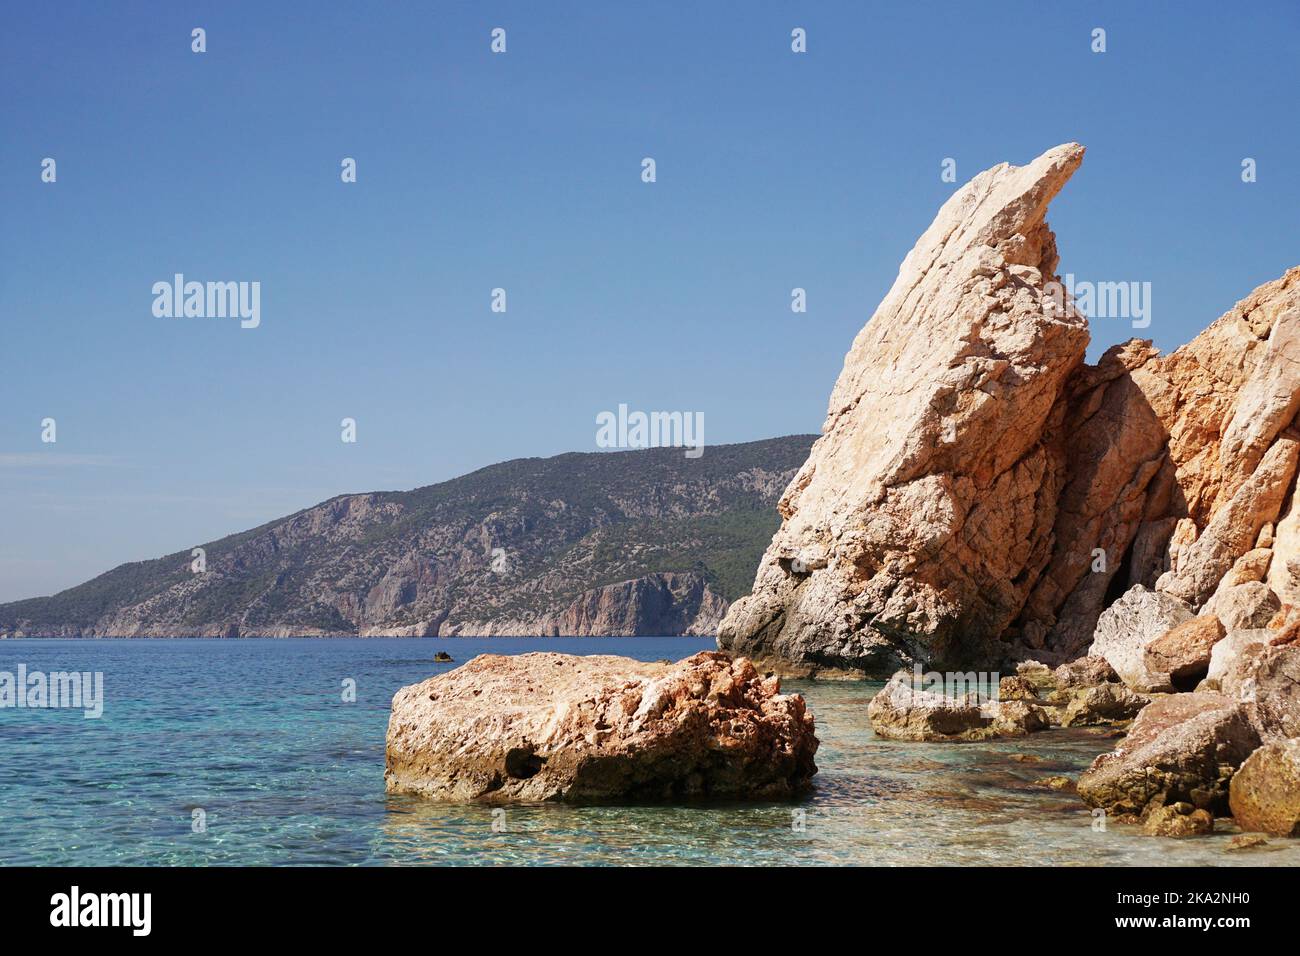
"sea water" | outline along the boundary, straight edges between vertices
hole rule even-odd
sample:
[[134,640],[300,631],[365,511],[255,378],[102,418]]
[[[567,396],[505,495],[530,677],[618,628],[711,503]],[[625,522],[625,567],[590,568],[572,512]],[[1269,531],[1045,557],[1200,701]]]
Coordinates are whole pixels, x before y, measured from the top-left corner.
[[1197,840],[1156,839],[1112,822],[1103,829],[1077,797],[1036,783],[1047,776],[1074,777],[1115,740],[1091,730],[1050,731],[1019,740],[972,744],[908,744],[876,738],[865,713],[878,684],[787,682],[786,689],[807,696],[821,741],[815,789],[800,799],[781,802],[587,807],[443,805],[384,793],[384,734],[394,691],[458,665],[432,662],[439,649],[463,663],[477,654],[544,650],[679,659],[712,645],[694,638],[386,639],[0,640],[0,671],[102,673],[102,714],[97,720],[74,708],[0,708],[0,864],[101,865],[710,864],[1020,865],[1300,864],[1300,841],[1272,839],[1266,848],[1228,851],[1230,831]]

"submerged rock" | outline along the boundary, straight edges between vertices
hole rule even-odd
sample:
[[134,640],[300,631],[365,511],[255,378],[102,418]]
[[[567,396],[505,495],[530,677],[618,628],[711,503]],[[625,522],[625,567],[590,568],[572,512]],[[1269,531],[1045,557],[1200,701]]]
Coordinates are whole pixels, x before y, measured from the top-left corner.
[[1089,806],[1104,808],[1108,814],[1142,816],[1153,806],[1184,802],[1212,813],[1226,812],[1229,782],[1236,769],[1257,747],[1260,740],[1239,703],[1219,694],[1198,692],[1158,698],[1140,712],[1129,732],[1113,752],[1099,756],[1078,781],[1079,794]]
[[712,798],[763,799],[787,796],[806,788],[816,770],[814,721],[800,696],[780,694],[777,677],[762,678],[749,661],[706,651],[675,664],[644,663],[621,657],[531,653],[514,656],[482,655],[452,671],[402,689],[394,696],[387,737],[386,788],[391,792],[408,792],[447,802]]
[[1300,738],[1265,744],[1248,758],[1233,777],[1230,792],[1230,804],[1233,817],[1242,829],[1280,836],[1300,836]]

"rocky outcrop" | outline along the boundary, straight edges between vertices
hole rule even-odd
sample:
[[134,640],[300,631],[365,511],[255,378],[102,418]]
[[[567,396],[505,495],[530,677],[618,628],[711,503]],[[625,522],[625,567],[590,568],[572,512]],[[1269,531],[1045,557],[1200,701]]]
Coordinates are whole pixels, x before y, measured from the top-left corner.
[[712,592],[702,577],[694,574],[656,574],[586,592],[558,617],[554,633],[565,635],[611,635],[642,636],[647,635],[714,634],[728,603]]
[[1229,783],[1236,768],[1257,748],[1260,740],[1239,703],[1215,693],[1189,693],[1159,698],[1144,707],[1115,751],[1099,756],[1080,778],[1077,791],[1088,805],[1102,808],[1112,815],[1143,816],[1153,807],[1185,802],[1214,814],[1226,812]]
[[1230,789],[1230,805],[1233,817],[1241,829],[1289,837],[1300,837],[1300,739],[1294,738],[1264,745],[1248,758],[1233,777]]
[[483,655],[450,672],[400,690],[393,699],[387,738],[386,789],[450,802],[591,801],[688,798],[769,799],[794,794],[807,787],[816,770],[814,722],[801,697],[781,695],[777,677],[761,678],[749,661],[707,651],[677,663],[644,663],[621,657],[533,653],[514,656]]
[[[893,288],[854,342],[832,396],[822,436],[778,505],[783,520],[758,570],[751,595],[734,604],[718,629],[721,643],[814,675],[839,671],[879,677],[912,663],[938,668],[999,667],[1030,658],[1055,666],[1117,639],[1110,615],[1120,597],[1155,591],[1168,606],[1217,615],[1228,631],[1259,627],[1283,604],[1300,604],[1300,505],[1294,492],[1300,439],[1295,423],[1300,397],[1300,266],[1253,291],[1187,345],[1164,357],[1148,342],[1135,340],[1110,348],[1095,367],[1081,362],[1087,325],[1054,286],[1055,242],[1043,220],[1046,206],[1081,160],[1082,148],[1070,144],[1049,151],[1024,168],[1000,166],[980,174],[951,198],[905,260]],[[1140,663],[1144,646],[1179,620],[1118,649],[1120,675],[1139,689],[1162,689]]]
[[1082,361],[1087,342],[1084,318],[1069,311],[1053,312],[1049,300],[1057,263],[1055,240],[1044,219],[1048,204],[1080,164],[1084,148],[1070,143],[1049,151],[1024,168],[1002,165],[982,173],[952,196],[906,258],[892,288],[855,341],[833,391],[822,435],[778,505],[783,521],[759,568],[752,594],[733,605],[718,632],[721,646],[751,654],[880,674],[921,659],[939,666],[991,658],[1002,633],[1016,617],[1050,557],[1057,498],[1065,482],[1065,452],[1054,437],[1066,415],[1066,382]]

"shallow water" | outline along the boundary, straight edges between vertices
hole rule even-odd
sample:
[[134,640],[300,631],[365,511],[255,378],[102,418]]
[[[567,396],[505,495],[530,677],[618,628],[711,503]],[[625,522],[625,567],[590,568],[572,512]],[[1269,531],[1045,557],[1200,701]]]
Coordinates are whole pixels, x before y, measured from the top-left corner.
[[[384,736],[393,691],[455,666],[430,661],[438,649],[462,662],[482,652],[516,653],[528,650],[623,654],[646,660],[684,657],[712,643],[694,638],[496,639],[395,639],[0,641],[0,671],[103,671],[106,702],[102,719],[88,720],[75,710],[0,709],[0,864],[108,865],[297,864],[375,865],[451,863],[1017,865],[1300,864],[1300,841],[1273,840],[1268,848],[1226,852],[1227,833],[1186,841],[1150,839],[1114,823],[1101,833],[1077,798],[1032,783],[1048,775],[1074,776],[1113,742],[1089,731],[1051,731],[1017,742],[954,745],[896,743],[874,737],[866,719],[866,704],[880,685],[787,683],[810,699],[821,741],[816,789],[797,801],[764,804],[621,807],[517,807],[443,806],[383,792]],[[357,701],[342,702],[344,680],[356,680]],[[194,832],[195,809],[205,814],[207,832]]]

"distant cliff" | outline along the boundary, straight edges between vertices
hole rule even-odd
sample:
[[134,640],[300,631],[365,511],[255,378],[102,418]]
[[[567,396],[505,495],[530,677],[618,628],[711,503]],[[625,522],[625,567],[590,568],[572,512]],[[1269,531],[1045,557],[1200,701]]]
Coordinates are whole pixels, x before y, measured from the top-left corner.
[[695,460],[672,448],[513,460],[414,491],[344,495],[249,531],[204,544],[206,571],[194,573],[190,548],[155,560],[127,564],[53,596],[0,605],[0,637],[36,636],[619,635],[713,634],[730,601],[746,592],[779,520],[774,504],[807,455],[814,436],[789,437],[709,448]]

